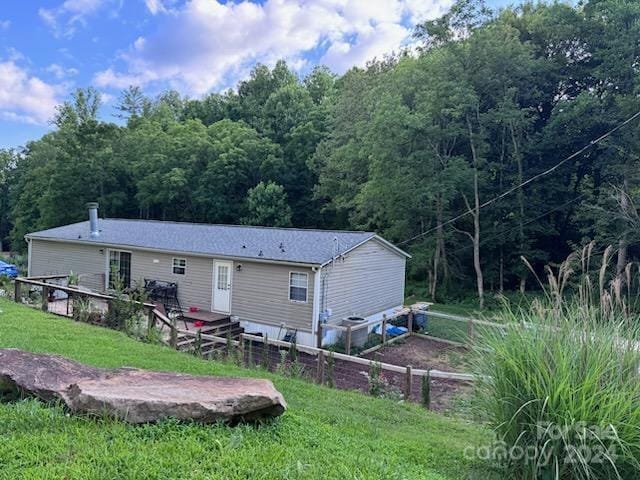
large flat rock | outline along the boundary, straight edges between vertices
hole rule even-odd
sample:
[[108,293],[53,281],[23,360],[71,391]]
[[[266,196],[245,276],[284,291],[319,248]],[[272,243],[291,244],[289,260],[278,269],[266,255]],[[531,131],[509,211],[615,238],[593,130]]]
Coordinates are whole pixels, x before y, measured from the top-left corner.
[[203,423],[248,421],[281,415],[286,410],[286,402],[270,381],[262,379],[198,376],[124,368],[111,370],[87,366],[58,356],[38,354],[11,349],[0,350],[0,394],[15,392],[37,397],[46,401],[61,400],[73,412],[86,414],[101,415],[107,414],[131,423],[155,422],[167,418],[198,421]]
[[78,379],[98,379],[106,376],[107,371],[75,362],[59,356],[32,353],[15,349],[0,349],[0,394],[5,393],[19,392],[34,396],[46,401],[63,400],[66,389]]

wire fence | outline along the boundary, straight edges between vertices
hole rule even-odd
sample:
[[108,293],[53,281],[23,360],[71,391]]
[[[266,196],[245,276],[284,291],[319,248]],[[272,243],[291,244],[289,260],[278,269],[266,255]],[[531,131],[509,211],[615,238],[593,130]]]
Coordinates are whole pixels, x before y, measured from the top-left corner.
[[302,379],[335,388],[347,390],[355,390],[378,397],[389,398],[420,403],[427,407],[440,410],[449,407],[453,398],[468,391],[475,376],[469,374],[443,371],[434,369],[415,369],[410,366],[400,366],[348,355],[341,353],[242,333],[239,340],[208,335],[198,332],[178,330],[176,347],[183,351],[207,359],[230,362],[246,368],[257,368],[278,373],[286,377]]
[[442,340],[456,344],[469,346],[474,345],[481,344],[484,336],[493,336],[500,334],[514,325],[508,324],[503,324],[469,317],[465,317],[434,311],[428,311],[425,325],[421,332],[423,334],[433,338]]
[[364,355],[380,348],[387,344],[408,337],[414,330],[414,313],[412,308],[406,307],[390,315],[382,315],[379,319],[367,321],[363,319],[356,321],[352,320],[342,324],[332,323],[320,323],[318,333],[321,338],[317,344],[322,344],[322,339],[327,333],[330,340],[329,350],[350,355]]

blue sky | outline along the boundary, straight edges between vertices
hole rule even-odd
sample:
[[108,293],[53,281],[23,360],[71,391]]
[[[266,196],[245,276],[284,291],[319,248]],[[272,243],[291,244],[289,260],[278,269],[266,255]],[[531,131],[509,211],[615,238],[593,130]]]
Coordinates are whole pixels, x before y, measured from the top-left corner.
[[[231,87],[247,76],[252,66],[259,62],[271,65],[282,57],[301,75],[318,63],[326,64],[338,74],[410,42],[411,27],[419,21],[439,16],[450,7],[452,0],[264,0],[260,2],[209,0],[69,0],[30,1],[4,0],[0,15],[0,148],[24,145],[26,141],[38,138],[47,131],[56,105],[65,100],[73,89],[93,85],[104,95],[103,119],[112,119],[111,108],[122,89],[132,84],[139,85],[151,96],[171,87],[193,97]],[[490,0],[488,4],[499,7],[512,2],[505,0]]]

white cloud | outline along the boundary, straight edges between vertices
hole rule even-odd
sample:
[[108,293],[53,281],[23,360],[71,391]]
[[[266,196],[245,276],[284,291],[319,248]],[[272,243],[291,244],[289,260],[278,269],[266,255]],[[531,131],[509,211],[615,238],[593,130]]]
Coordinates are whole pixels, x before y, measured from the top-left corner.
[[366,61],[397,49],[411,40],[412,25],[419,21],[439,16],[452,4],[452,0],[267,0],[262,4],[246,1],[221,3],[217,0],[190,0],[177,9],[172,1],[145,0],[148,10],[158,17],[158,28],[154,34],[139,38],[117,58],[122,68],[112,67],[97,73],[94,80],[101,87],[123,88],[131,84],[143,85],[155,82],[164,82],[189,93],[199,94],[234,83],[255,62],[273,64],[277,59],[284,58],[292,65],[302,67],[312,51],[315,55],[324,52],[320,60],[339,73],[355,65],[363,65]]
[[10,120],[33,124],[46,124],[55,112],[55,108],[64,89],[61,85],[48,84],[39,78],[31,75],[13,60],[8,60],[0,63],[0,117]]
[[0,20],[0,30],[7,30],[9,29],[11,25],[11,21],[9,20]]
[[145,0],[145,3],[150,13],[154,15],[161,13],[169,13],[175,11],[171,7],[175,2],[175,0]]
[[38,13],[42,21],[51,29],[55,36],[60,37],[72,37],[76,31],[78,24],[82,26],[86,25],[86,18],[95,13],[106,4],[111,2],[111,0],[66,0],[57,7],[48,9],[46,8],[39,8]]
[[343,41],[338,41],[333,43],[322,58],[320,62],[329,65],[334,69],[338,71],[344,71],[355,65],[363,65],[368,60],[375,58],[380,58],[402,44],[405,39],[411,34],[411,30],[406,28],[401,25],[393,23],[385,22],[377,25],[360,33],[359,37],[359,41],[353,44]]
[[72,67],[66,68],[58,64],[52,64],[45,68],[45,71],[52,74],[55,78],[60,80],[66,78],[78,75],[79,71]]

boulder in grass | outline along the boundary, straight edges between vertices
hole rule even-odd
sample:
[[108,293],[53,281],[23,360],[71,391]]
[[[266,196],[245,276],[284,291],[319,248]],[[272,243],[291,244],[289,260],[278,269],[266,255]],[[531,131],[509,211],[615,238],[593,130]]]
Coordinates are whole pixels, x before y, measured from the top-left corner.
[[286,408],[286,402],[270,381],[261,379],[199,376],[125,368],[112,370],[90,367],[58,356],[38,354],[16,350],[0,350],[0,393],[18,393],[39,398],[46,401],[60,400],[73,412],[82,414],[107,415],[132,423],[149,423],[168,418],[205,423],[250,421],[282,415]]
[[65,400],[65,393],[69,386],[80,379],[100,379],[106,375],[106,371],[101,369],[84,365],[59,356],[33,353],[14,349],[1,349],[0,354],[0,394],[11,395],[21,394],[36,397],[48,402],[58,400]]
[[115,417],[134,423],[154,422],[164,418],[175,418],[181,420],[191,420],[203,423],[227,422],[234,423],[281,415],[286,407],[284,399],[270,381],[262,379],[196,376],[131,369],[118,371],[106,378],[82,380],[75,382],[66,392],[70,408],[74,411],[99,415],[105,412]]

